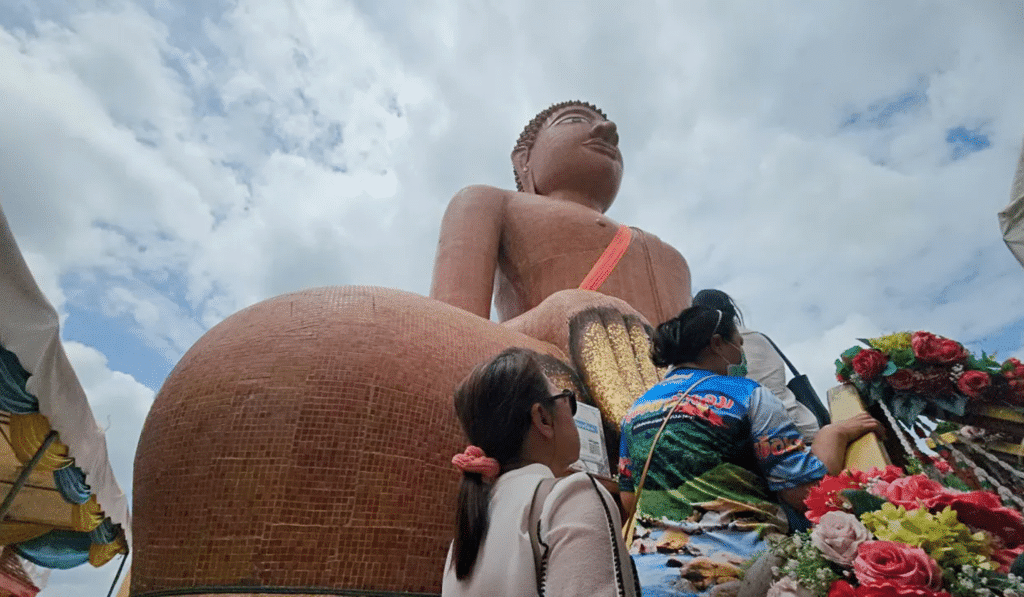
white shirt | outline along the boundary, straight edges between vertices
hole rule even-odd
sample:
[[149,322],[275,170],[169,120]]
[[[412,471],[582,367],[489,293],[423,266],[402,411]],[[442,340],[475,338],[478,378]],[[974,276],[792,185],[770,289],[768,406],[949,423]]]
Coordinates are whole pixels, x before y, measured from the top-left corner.
[[808,444],[812,443],[819,427],[816,417],[807,407],[797,401],[795,396],[786,385],[786,367],[782,358],[762,334],[739,326],[738,330],[743,338],[743,349],[747,362],[747,378],[756,381],[776,395],[782,402],[803,438]]
[[[619,595],[614,570],[612,532],[621,533],[621,522],[617,507],[609,493],[599,483],[597,492],[587,474],[577,473],[560,480],[545,501],[541,512],[540,539],[550,547],[544,588],[546,597],[572,596],[607,597]],[[537,591],[534,557],[528,530],[529,512],[535,489],[541,480],[554,476],[544,464],[532,464],[503,474],[492,489],[489,507],[489,526],[470,577],[463,581],[457,580],[450,548],[446,562],[442,586],[442,597],[536,597]],[[604,501],[612,518],[613,528],[609,529],[608,519],[600,500]]]

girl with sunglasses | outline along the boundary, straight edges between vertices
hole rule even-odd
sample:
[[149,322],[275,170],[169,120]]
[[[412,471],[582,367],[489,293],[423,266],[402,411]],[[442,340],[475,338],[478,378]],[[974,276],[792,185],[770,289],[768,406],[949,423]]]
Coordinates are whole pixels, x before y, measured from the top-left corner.
[[540,355],[528,349],[509,348],[484,365],[478,366],[454,392],[455,409],[471,446],[453,458],[453,463],[462,473],[456,515],[456,533],[445,567],[442,590],[443,597],[484,596],[582,595],[593,596],[633,595],[636,588],[630,558],[621,543],[619,509],[606,489],[585,473],[574,473],[555,482],[547,481],[565,473],[579,457],[580,441],[575,422],[576,399],[572,390],[558,390],[543,373]]

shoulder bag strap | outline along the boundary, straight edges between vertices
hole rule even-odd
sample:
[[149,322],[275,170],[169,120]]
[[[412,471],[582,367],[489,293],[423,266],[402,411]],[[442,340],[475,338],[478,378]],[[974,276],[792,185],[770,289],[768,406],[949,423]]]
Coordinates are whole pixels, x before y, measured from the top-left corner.
[[594,476],[588,473],[589,478],[602,505],[606,516],[610,538],[612,542],[612,553],[617,586],[617,594],[623,597],[640,597],[641,593],[638,576],[634,562],[625,544],[620,538],[608,504],[605,500]]
[[538,597],[544,597],[543,587],[544,577],[546,573],[546,563],[548,546],[542,543],[540,537],[540,520],[544,502],[555,486],[559,479],[555,478],[548,478],[540,481],[535,489],[529,512],[528,528],[534,559]]
[[637,515],[639,511],[639,504],[644,482],[645,481],[656,445],[662,434],[672,414],[679,403],[698,385],[715,374],[703,377],[691,385],[686,391],[679,395],[671,404],[667,411],[666,415],[653,440],[643,468],[641,476],[637,485],[634,490],[634,511],[624,530],[624,540],[627,545],[631,543],[633,534],[636,524]]
[[[617,594],[621,597],[640,597],[638,578],[632,558],[622,541],[617,538],[618,530],[612,518],[610,510],[593,476],[588,474],[589,479],[605,512],[612,551],[617,587]],[[544,503],[556,484],[560,479],[551,478],[540,481],[535,489],[530,509],[528,527],[534,558],[538,597],[544,597],[544,581],[546,576],[548,545],[542,542],[540,530],[541,516]]]
[[795,367],[788,359],[785,355],[773,341],[766,335],[762,333],[758,332],[767,340],[783,360],[791,371],[794,377],[796,377],[800,375]]
[[580,289],[597,291],[613,270],[626,251],[630,243],[632,235],[631,229],[625,225],[620,225],[609,244],[580,285]]

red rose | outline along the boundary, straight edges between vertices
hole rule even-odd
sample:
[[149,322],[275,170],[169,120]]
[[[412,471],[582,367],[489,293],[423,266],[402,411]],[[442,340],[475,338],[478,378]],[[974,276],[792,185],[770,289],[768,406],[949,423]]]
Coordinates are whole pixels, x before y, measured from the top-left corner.
[[885,466],[885,468],[881,470],[874,466],[867,475],[870,479],[877,479],[882,481],[891,482],[904,476],[904,471],[899,467],[891,464]]
[[1024,545],[1022,545],[1012,549],[1008,548],[996,550],[991,556],[992,560],[1000,564],[998,571],[1004,574],[1008,573],[1010,567],[1017,557],[1024,553]]
[[1005,396],[1010,402],[1019,406],[1024,406],[1024,379],[1018,378],[1007,378],[1008,391]]
[[939,511],[948,506],[956,511],[958,520],[972,528],[986,531],[1000,538],[1005,546],[1011,548],[1024,544],[1024,516],[1017,510],[1003,506],[998,496],[989,491],[970,491],[972,492],[954,493],[950,492],[935,498],[930,508],[934,511]]
[[853,587],[845,580],[836,580],[831,584],[827,597],[856,597],[856,593]]
[[856,589],[855,597],[951,597],[948,592],[940,590],[934,590],[923,587],[888,584],[875,584],[871,585],[862,585]]
[[938,565],[923,549],[889,541],[866,541],[859,546],[857,556],[853,564],[855,575],[861,583],[866,585],[881,584],[901,585],[911,587],[919,587],[937,590],[941,587],[942,575]]
[[910,340],[915,356],[922,361],[939,364],[947,365],[962,361],[968,356],[967,350],[961,345],[955,341],[926,332],[915,332]]
[[1009,358],[1003,365],[1004,370],[1003,375],[1009,379],[1024,379],[1024,364],[1018,358]]
[[921,474],[896,479],[885,486],[882,496],[897,506],[902,506],[908,510],[916,509],[921,507],[932,508],[948,491],[939,483]]
[[930,395],[946,395],[951,393],[956,389],[949,376],[949,372],[943,368],[934,366],[918,371],[912,371],[913,379],[912,388],[914,392]]
[[980,371],[967,371],[961,375],[956,385],[962,393],[970,397],[979,398],[982,392],[991,385],[991,381],[990,377],[987,373]]
[[897,371],[885,378],[886,382],[892,387],[897,390],[907,390],[913,388],[915,377],[912,371],[907,369],[898,369]]
[[865,381],[871,381],[881,373],[886,367],[889,359],[880,351],[875,349],[868,350],[862,350],[853,357],[852,365],[856,373]]
[[806,518],[814,523],[818,523],[823,515],[827,512],[846,509],[839,492],[845,489],[861,489],[865,485],[862,481],[844,472],[837,476],[828,475],[816,486],[811,489],[804,501],[808,509],[805,513]]

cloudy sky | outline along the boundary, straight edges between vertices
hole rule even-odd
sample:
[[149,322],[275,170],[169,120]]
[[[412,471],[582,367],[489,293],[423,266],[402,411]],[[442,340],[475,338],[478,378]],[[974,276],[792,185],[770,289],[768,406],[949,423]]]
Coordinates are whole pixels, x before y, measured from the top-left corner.
[[[285,292],[322,285],[370,284],[427,294],[440,217],[452,194],[471,183],[512,186],[509,152],[520,129],[533,114],[555,101],[580,98],[597,103],[618,123],[627,172],[611,217],[654,233],[681,250],[691,265],[695,289],[718,286],[737,297],[749,326],[773,336],[825,394],[835,356],[858,338],[903,329],[930,329],[1001,357],[1024,356],[1024,272],[1001,241],[995,214],[1006,204],[1024,130],[1024,16],[1020,0],[816,3],[727,1],[554,3],[517,1],[169,0],[7,0],[0,7],[0,201],[33,272],[62,317],[65,344],[108,440],[115,473],[129,495],[134,447],[152,397],[178,359],[204,331],[242,307]],[[116,570],[113,566],[53,573],[41,597],[105,595]]]

